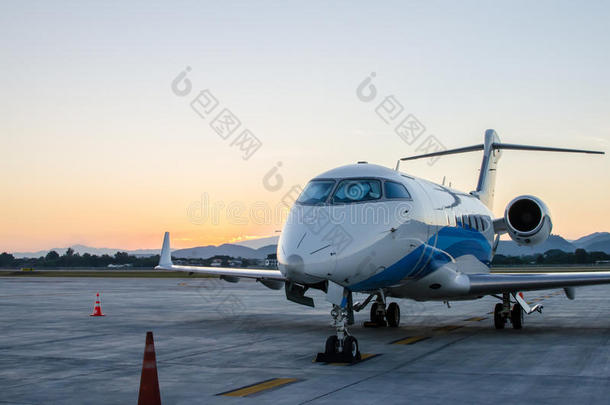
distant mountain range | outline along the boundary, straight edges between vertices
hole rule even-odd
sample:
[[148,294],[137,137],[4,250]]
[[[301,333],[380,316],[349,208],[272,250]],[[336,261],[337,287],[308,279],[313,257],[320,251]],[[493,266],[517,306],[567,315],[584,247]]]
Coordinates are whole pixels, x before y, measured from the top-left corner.
[[[160,254],[160,249],[145,249],[129,250],[113,248],[97,248],[78,244],[70,246],[75,252],[81,255],[87,253],[100,256],[106,254],[112,256],[114,256],[116,252],[122,251],[123,252],[127,252],[132,255],[139,256],[150,256]],[[18,252],[12,253],[15,258],[37,258],[42,256],[46,256],[47,253],[51,251],[55,251],[62,256],[67,251],[68,247],[62,248],[55,248],[33,252]]]
[[[174,250],[172,252],[172,256],[179,258],[207,258],[219,255],[225,255],[233,257],[237,257],[257,259],[263,259],[267,257],[267,254],[275,253],[279,236],[249,240],[232,244],[225,244],[218,246],[213,245]],[[98,248],[77,244],[70,247],[77,253],[81,255],[87,253],[100,256],[105,254],[113,256],[119,251],[128,253],[132,255],[145,257],[160,254],[160,249],[146,249],[130,250],[114,248]],[[15,258],[37,258],[45,255],[50,251],[55,251],[62,256],[67,251],[68,247],[37,251],[35,252],[18,252],[12,253]]]
[[[501,240],[496,253],[508,256],[519,256],[543,253],[549,250],[556,249],[568,252],[574,252],[578,247],[590,251],[599,251],[610,254],[610,232],[597,232],[572,241],[569,241],[558,235],[552,235],[542,244],[532,247],[522,247],[510,240]],[[219,255],[257,259],[264,259],[269,254],[276,253],[277,244],[279,237],[275,236],[267,238],[254,239],[232,244],[225,244],[218,246],[213,245],[174,250],[171,255],[178,258],[200,258],[204,259]],[[124,251],[137,256],[149,256],[159,254],[161,249],[147,249],[131,250],[104,248],[97,248],[80,245],[75,245],[71,248],[81,255],[85,253],[100,255],[106,254],[113,255],[118,251]],[[17,252],[12,254],[17,258],[45,256],[50,250],[54,250],[61,255],[65,253],[68,248],[57,248],[35,252]]]
[[254,239],[249,239],[244,241],[232,243],[235,245],[248,247],[254,249],[259,249],[259,248],[271,245],[277,245],[279,240],[279,236],[273,236],[269,237]]
[[277,244],[269,245],[256,249],[251,248],[246,246],[242,246],[233,244],[225,244],[218,246],[206,246],[183,249],[176,250],[171,253],[173,257],[186,259],[197,258],[206,259],[214,256],[223,255],[229,256],[237,258],[238,257],[250,259],[265,259],[268,254],[275,254],[277,249]]

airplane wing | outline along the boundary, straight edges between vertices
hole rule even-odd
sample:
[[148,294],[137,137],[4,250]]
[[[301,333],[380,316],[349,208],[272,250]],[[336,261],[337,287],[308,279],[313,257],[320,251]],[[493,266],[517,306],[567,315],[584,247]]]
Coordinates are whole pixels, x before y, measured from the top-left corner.
[[172,264],[171,256],[169,232],[165,232],[159,265],[155,267],[155,270],[159,270],[180,271],[213,275],[217,275],[230,281],[239,278],[251,278],[263,281],[267,280],[282,281],[286,280],[279,270],[261,269],[228,268],[218,267],[189,266],[179,265]]
[[540,290],[602,284],[610,284],[610,272],[606,271],[593,271],[589,272],[549,273],[518,273],[494,274],[480,273],[467,275],[470,282],[470,295],[483,295],[496,294],[506,292],[512,292],[534,290]]

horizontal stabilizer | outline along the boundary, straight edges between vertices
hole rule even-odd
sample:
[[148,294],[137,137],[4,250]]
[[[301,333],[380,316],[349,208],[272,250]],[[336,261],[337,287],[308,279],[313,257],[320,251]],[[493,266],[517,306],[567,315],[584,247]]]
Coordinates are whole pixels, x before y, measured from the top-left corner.
[[[491,143],[491,150],[514,150],[535,151],[560,152],[594,154],[606,154],[602,151],[598,151],[577,149],[560,148],[539,146],[499,143]],[[414,160],[418,159],[435,157],[447,155],[463,153],[484,150],[484,144],[479,144],[470,146],[436,152],[425,154],[406,157],[399,159],[402,161]]]
[[447,150],[431,153],[419,155],[412,156],[399,159],[402,161],[414,160],[418,159],[435,157],[440,156],[454,154],[464,153],[482,150],[484,149],[484,144],[478,144],[480,145],[475,145],[459,148]]
[[557,148],[553,147],[537,146],[526,145],[512,144],[500,143],[498,144],[492,144],[492,149],[503,150],[516,150],[535,151],[558,152],[576,153],[595,154],[605,154],[605,152],[601,151],[585,150],[579,149]]

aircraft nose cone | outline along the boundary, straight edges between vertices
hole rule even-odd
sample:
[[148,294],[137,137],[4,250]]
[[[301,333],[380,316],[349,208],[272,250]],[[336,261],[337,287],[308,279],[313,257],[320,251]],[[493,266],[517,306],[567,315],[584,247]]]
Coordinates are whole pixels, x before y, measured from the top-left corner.
[[288,277],[296,275],[302,275],[304,272],[304,262],[302,256],[295,254],[291,254],[293,255],[288,256],[284,265],[285,272]]

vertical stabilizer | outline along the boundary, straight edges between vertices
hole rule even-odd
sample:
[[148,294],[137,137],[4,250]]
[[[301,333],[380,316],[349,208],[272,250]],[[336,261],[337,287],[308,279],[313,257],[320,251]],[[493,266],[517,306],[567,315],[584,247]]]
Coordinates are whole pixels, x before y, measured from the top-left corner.
[[483,147],[484,153],[481,165],[477,188],[472,194],[476,196],[490,209],[492,210],[495,191],[496,173],[497,164],[501,156],[501,150],[497,149],[494,149],[494,144],[500,144],[500,140],[496,132],[492,128],[485,131],[485,138]]

